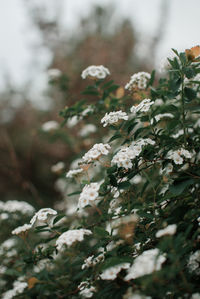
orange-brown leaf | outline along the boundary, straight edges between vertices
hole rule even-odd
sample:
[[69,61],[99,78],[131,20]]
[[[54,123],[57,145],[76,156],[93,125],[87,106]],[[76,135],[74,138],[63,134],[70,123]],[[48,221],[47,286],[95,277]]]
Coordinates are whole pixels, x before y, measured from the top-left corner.
[[37,282],[38,284],[39,280],[35,277],[30,277],[32,278],[28,279],[28,288],[30,289],[34,287]]

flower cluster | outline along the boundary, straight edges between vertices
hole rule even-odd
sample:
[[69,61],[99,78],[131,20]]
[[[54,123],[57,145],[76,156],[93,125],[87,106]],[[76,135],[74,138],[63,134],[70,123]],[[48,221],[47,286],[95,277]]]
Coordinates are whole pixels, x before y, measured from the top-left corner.
[[45,208],[41,209],[34,215],[30,221],[30,224],[33,225],[38,221],[39,222],[49,222],[49,220],[51,220],[53,215],[54,216],[57,215],[57,211],[54,210],[50,208]]
[[90,284],[86,281],[83,282],[82,281],[78,287],[80,291],[79,294],[85,298],[91,298],[96,290],[95,287],[88,285]]
[[135,113],[134,114],[138,112],[148,112],[150,108],[154,103],[155,102],[151,101],[151,99],[144,99],[141,103],[135,106],[132,106],[130,109],[131,113]]
[[14,234],[18,235],[22,233],[24,233],[30,229],[31,229],[32,225],[30,224],[25,224],[22,226],[20,226],[16,228],[12,231],[12,234]]
[[80,130],[79,135],[82,137],[86,137],[90,134],[95,133],[97,130],[96,126],[92,124],[88,124],[86,125]]
[[65,166],[65,163],[61,161],[59,162],[54,165],[52,165],[51,170],[53,173],[58,173],[62,172]]
[[156,144],[154,143],[156,142],[149,138],[145,138],[147,139],[140,139],[136,141],[133,141],[129,147],[125,147],[123,148],[115,155],[114,156],[111,162],[111,164],[117,164],[118,167],[122,167],[126,169],[132,168],[133,164],[132,165],[132,160],[139,156],[142,151],[143,147],[149,144],[152,145]]
[[83,157],[82,159],[84,163],[89,163],[100,158],[103,155],[108,155],[109,151],[111,148],[109,144],[98,143],[100,144],[95,144]]
[[128,269],[128,273],[126,277],[125,278],[126,281],[133,279],[152,273],[152,272],[160,270],[163,263],[165,262],[166,258],[165,256],[160,254],[159,250],[156,248],[154,249],[152,249],[144,251],[142,254],[135,258],[133,265]]
[[114,156],[111,162],[112,166],[113,164],[117,164],[118,167],[122,167],[126,169],[132,168],[133,165],[131,161],[132,160],[136,157],[136,153],[132,149],[128,147],[124,147],[115,155]]
[[109,268],[105,270],[104,270],[102,274],[100,274],[100,278],[103,280],[112,280],[116,279],[118,274],[119,274],[122,269],[129,269],[130,265],[130,263],[121,263],[123,264],[119,264],[115,266]]
[[156,237],[159,238],[166,235],[173,235],[175,234],[177,229],[177,225],[176,224],[172,224],[170,225],[169,225],[165,228],[160,230],[156,233]]
[[[166,118],[172,118],[170,119],[174,118],[174,115],[170,113],[164,113],[160,114],[155,115],[155,117],[154,117],[156,122],[159,122],[161,119]],[[151,121],[151,124],[153,124],[153,118]]]
[[88,205],[92,202],[98,198],[99,194],[98,192],[100,187],[100,184],[95,182],[88,185],[85,185],[80,195],[79,200],[78,206],[79,208],[83,208]]
[[24,201],[10,200],[9,200],[5,202],[0,201],[0,210],[2,210],[4,212],[14,213],[19,212],[24,215],[32,215],[35,211],[34,207],[28,203]]
[[101,253],[96,257],[93,256],[95,255],[90,256],[84,260],[84,263],[81,268],[84,270],[84,269],[95,266],[95,265],[104,260],[105,255],[103,254],[105,253]]
[[28,286],[29,285],[25,282],[23,282],[18,279],[19,280],[16,280],[13,284],[13,289],[9,290],[3,294],[1,298],[4,299],[9,299],[13,298],[18,295],[19,295],[24,292],[24,291]]
[[45,122],[41,127],[42,131],[47,132],[53,132],[59,129],[59,123],[57,121],[51,120],[52,121]]
[[132,75],[130,81],[126,84],[125,89],[129,89],[127,90],[132,91],[138,88],[138,89],[142,89],[142,90],[147,88],[148,81],[150,80],[151,75],[149,73],[145,72],[139,72],[137,73]]
[[118,121],[123,119],[124,120],[128,120],[128,114],[127,116],[126,112],[122,112],[120,109],[120,111],[116,111],[104,114],[106,115],[101,119],[101,123],[103,123],[103,127],[105,127],[110,124],[114,124],[118,122]]
[[103,65],[97,66],[94,65],[87,67],[82,73],[81,75],[82,79],[86,79],[88,77],[94,79],[103,79],[107,77],[109,74],[110,76],[110,71],[105,67]]
[[62,74],[62,72],[58,69],[49,69],[47,73],[50,80],[54,80],[59,78]]
[[66,175],[66,178],[71,178],[75,177],[79,175],[83,172],[83,169],[81,168],[79,169],[69,170]]
[[168,158],[172,160],[176,164],[183,164],[184,159],[182,158],[190,159],[192,158],[192,154],[189,151],[182,148],[181,149],[174,151],[172,151],[168,152]]
[[89,235],[93,233],[89,230],[85,229],[76,229],[74,230],[69,230],[60,235],[60,236],[56,241],[56,245],[58,250],[61,250],[64,245],[66,245],[70,246],[77,241],[83,241],[84,237],[84,235]]

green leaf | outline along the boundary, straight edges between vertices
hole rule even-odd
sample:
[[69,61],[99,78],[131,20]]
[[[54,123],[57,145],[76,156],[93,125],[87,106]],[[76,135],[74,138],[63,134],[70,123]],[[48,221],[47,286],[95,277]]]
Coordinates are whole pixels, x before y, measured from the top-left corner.
[[196,91],[191,88],[185,87],[184,90],[185,95],[187,98],[188,99],[191,101],[192,100],[195,98],[196,98]]
[[118,188],[122,189],[126,189],[130,188],[131,184],[129,183],[131,182],[126,181],[122,182],[118,184]]
[[114,175],[109,175],[110,183],[112,186],[117,187],[118,185],[116,178]]
[[109,235],[109,234],[104,228],[100,227],[98,227],[98,226],[94,228],[94,234],[95,234],[101,237],[108,237]]
[[195,76],[196,74],[192,67],[187,67],[183,68],[183,71],[187,78],[189,79]]
[[180,195],[186,188],[187,187],[194,183],[194,180],[192,179],[188,179],[190,180],[185,180],[180,182],[179,180],[179,182],[175,181],[174,184],[169,187],[169,191],[173,194],[176,195]]
[[120,134],[116,134],[114,135],[110,138],[108,142],[111,142],[122,137],[122,135]]
[[59,215],[54,218],[53,223],[54,224],[55,224],[60,220],[66,216],[67,215],[61,214],[63,215]]
[[78,191],[74,192],[67,194],[67,196],[71,196],[80,194],[81,192],[82,191]]
[[129,257],[125,256],[127,257],[112,257],[106,260],[103,265],[102,268],[102,270],[104,270],[111,267],[124,263],[132,263],[133,261],[133,259]]

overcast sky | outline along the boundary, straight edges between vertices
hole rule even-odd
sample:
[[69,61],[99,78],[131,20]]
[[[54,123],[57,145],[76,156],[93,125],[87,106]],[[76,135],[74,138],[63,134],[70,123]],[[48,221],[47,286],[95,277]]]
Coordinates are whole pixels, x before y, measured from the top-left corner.
[[[46,67],[50,60],[50,56],[41,52],[41,57],[35,60],[39,63],[33,64],[33,56],[32,45],[37,45],[40,41],[39,36],[31,24],[28,16],[23,4],[23,0],[7,0],[0,2],[0,86],[2,86],[5,73],[9,75],[13,82],[20,84],[24,83],[28,77],[32,76]],[[137,27],[137,31],[141,33],[143,40],[149,36],[153,36],[154,34],[159,16],[160,7],[162,0],[29,0],[40,3],[46,4],[53,16],[54,12],[54,4],[59,1],[62,9],[61,23],[68,27],[73,28],[78,25],[79,16],[87,15],[93,4],[97,3],[102,4],[114,3],[117,9],[116,14],[123,16],[128,16]],[[199,35],[200,21],[199,13],[200,11],[200,0],[168,0],[170,3],[170,11],[165,34],[158,50],[158,60],[167,55],[172,47],[181,50],[195,45],[200,44],[200,33]]]

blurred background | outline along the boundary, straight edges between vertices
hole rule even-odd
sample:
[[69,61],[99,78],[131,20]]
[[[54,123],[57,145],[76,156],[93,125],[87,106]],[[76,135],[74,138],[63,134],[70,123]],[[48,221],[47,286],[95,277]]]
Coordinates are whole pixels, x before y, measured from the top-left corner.
[[[1,41],[0,54],[0,190],[1,200],[13,199],[30,201],[37,207],[50,206],[61,197],[60,188],[55,189],[56,174],[51,172],[51,166],[60,161],[65,161],[67,171],[71,161],[71,157],[77,154],[80,148],[75,148],[70,138],[70,134],[65,127],[55,134],[45,134],[41,130],[42,124],[49,120],[63,121],[58,114],[62,108],[75,102],[81,98],[80,93],[85,84],[80,78],[81,71],[88,66],[93,64],[98,65],[102,64],[110,69],[113,78],[118,83],[123,86],[134,72],[143,71],[150,71],[154,68],[159,69],[162,59],[169,55],[171,48],[183,50],[199,44],[199,33],[200,21],[199,14],[200,4],[199,0],[89,0],[8,0],[0,2],[0,37]],[[59,88],[49,81],[48,70],[59,69],[64,75],[59,83]]]

